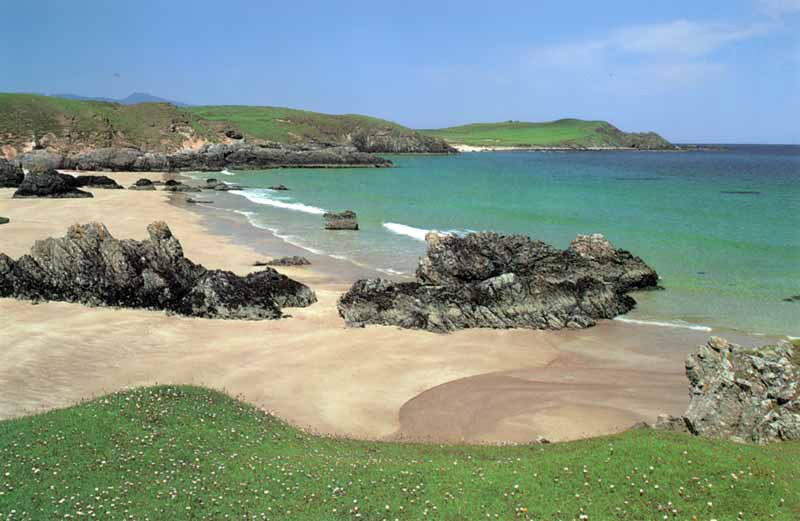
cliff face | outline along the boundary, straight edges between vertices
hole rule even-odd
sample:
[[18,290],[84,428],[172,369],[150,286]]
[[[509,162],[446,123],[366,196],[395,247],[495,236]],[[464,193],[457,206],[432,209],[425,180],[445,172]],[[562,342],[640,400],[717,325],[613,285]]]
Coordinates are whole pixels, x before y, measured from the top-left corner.
[[424,135],[418,132],[402,133],[395,130],[372,131],[360,131],[352,135],[350,139],[351,145],[361,152],[380,153],[433,153],[444,154],[457,153],[457,150],[442,139]]

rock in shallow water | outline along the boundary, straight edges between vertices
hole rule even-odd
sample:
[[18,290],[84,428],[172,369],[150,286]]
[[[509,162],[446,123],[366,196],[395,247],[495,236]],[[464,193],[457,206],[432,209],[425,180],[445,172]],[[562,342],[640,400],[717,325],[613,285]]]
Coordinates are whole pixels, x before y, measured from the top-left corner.
[[348,210],[339,213],[329,212],[322,215],[325,221],[325,230],[359,230],[356,213],[350,210]]
[[788,342],[754,349],[730,343],[720,338],[712,337],[707,344],[687,358],[686,373],[690,383],[690,404],[683,418],[661,417],[656,425],[658,429],[687,431],[697,435],[743,442],[765,443],[771,441],[800,440],[800,347]]
[[186,259],[181,246],[166,224],[158,222],[148,226],[149,240],[116,240],[102,224],[75,225],[69,228],[65,237],[37,241],[29,254],[15,261],[0,253],[0,297],[12,297],[36,300],[52,300],[137,308],[160,309],[197,317],[251,319],[280,318],[282,306],[304,307],[316,302],[316,296],[309,288],[270,269],[243,277],[221,270],[209,270]]
[[508,236],[485,232],[458,237],[428,234],[428,254],[419,261],[416,282],[396,283],[384,279],[358,280],[338,302],[339,312],[349,326],[379,324],[441,332],[474,327],[552,329],[589,327],[598,319],[612,318],[633,308],[635,301],[625,293],[635,289],[657,288],[658,276],[653,269],[627,251],[611,248],[585,248],[558,250],[540,241],[517,235]]

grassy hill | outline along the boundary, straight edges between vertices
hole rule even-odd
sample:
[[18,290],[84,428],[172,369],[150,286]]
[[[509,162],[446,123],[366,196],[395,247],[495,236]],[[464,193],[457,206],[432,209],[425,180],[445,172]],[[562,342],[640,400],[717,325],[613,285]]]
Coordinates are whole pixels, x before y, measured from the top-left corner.
[[212,132],[198,121],[192,114],[168,103],[150,103],[126,106],[114,103],[68,99],[29,94],[0,94],[0,143],[12,146],[19,151],[36,138],[42,146],[58,149],[75,149],[111,146],[135,146],[153,150],[172,150],[180,148],[187,139],[199,137],[212,138]]
[[207,142],[223,142],[242,137],[251,142],[273,141],[282,143],[338,145],[351,144],[366,152],[447,152],[452,150],[441,139],[423,135],[395,123],[362,115],[344,115],[338,116],[284,108],[235,106],[178,107],[168,103],[146,103],[127,105],[98,101],[68,99],[29,94],[0,94],[0,144],[5,145],[2,151],[7,157],[30,149],[35,144],[61,152],[71,152],[100,147],[123,146],[168,152]]
[[138,389],[103,397],[76,407],[0,423],[0,519],[223,519],[378,520],[577,519],[586,514],[589,520],[696,519],[751,519],[797,520],[800,515],[800,443],[785,443],[761,447],[706,440],[673,433],[638,430],[615,436],[561,444],[508,447],[402,444],[329,439],[306,434],[250,406],[218,393],[194,387],[175,386]]
[[621,131],[606,121],[591,121],[575,119],[562,119],[557,121],[538,123],[512,121],[497,123],[479,123],[440,129],[424,130],[420,132],[445,139],[452,144],[461,144],[474,146],[519,147],[564,147],[573,148],[606,147],[671,148],[671,144],[655,133],[627,133]]

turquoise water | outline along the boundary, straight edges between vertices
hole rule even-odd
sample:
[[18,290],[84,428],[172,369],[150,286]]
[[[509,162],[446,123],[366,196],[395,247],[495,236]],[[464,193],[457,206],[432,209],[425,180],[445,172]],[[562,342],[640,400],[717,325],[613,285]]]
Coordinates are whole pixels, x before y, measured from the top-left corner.
[[[310,250],[383,270],[390,275],[411,274],[426,246],[422,240],[427,230],[454,231],[486,230],[525,234],[565,248],[577,233],[604,233],[615,245],[639,255],[659,272],[666,291],[636,294],[639,305],[627,318],[631,319],[738,329],[754,333],[800,336],[800,303],[782,300],[800,293],[800,147],[744,146],[721,152],[671,153],[667,152],[571,153],[516,152],[463,154],[458,156],[396,156],[394,169],[302,170],[290,169],[212,175],[243,186],[239,211],[245,212],[254,225],[272,230],[290,242]],[[358,232],[327,232],[322,229],[322,211],[356,210],[362,230]],[[275,192],[264,188],[281,182],[291,188],[290,192]]]

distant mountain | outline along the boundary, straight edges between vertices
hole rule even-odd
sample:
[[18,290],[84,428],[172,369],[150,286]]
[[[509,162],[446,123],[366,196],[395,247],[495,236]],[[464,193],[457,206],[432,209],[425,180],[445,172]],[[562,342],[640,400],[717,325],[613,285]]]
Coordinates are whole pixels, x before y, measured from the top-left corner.
[[96,101],[116,103],[123,105],[133,105],[141,103],[169,103],[178,106],[184,107],[189,105],[185,103],[155,96],[148,93],[136,92],[122,99],[117,99],[102,97],[92,97],[73,94],[51,94],[50,97],[55,97],[75,100],[90,101]]

